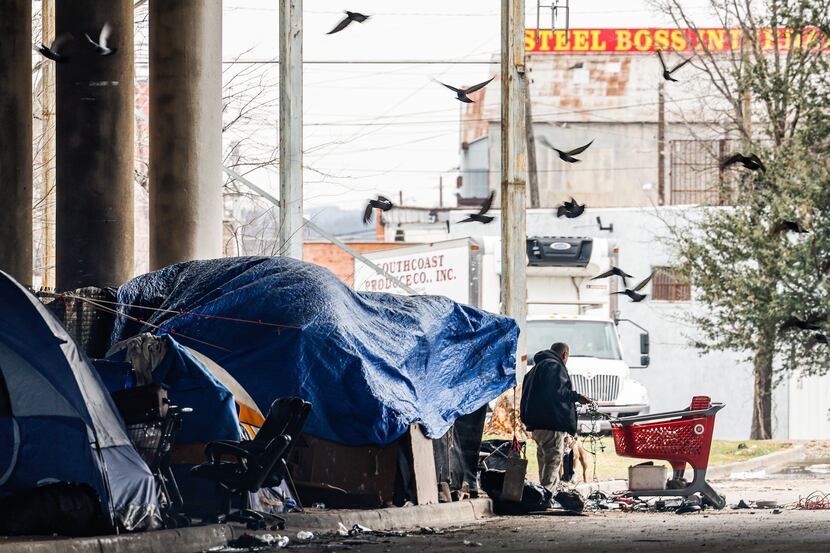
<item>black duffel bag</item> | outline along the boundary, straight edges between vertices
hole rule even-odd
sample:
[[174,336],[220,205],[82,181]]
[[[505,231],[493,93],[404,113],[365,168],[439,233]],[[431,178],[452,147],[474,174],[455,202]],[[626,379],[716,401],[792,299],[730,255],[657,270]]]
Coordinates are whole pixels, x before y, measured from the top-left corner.
[[501,493],[504,481],[505,470],[486,470],[481,473],[481,486],[493,502],[493,510],[496,515],[524,515],[531,512],[544,511],[552,506],[552,493],[537,483],[525,480],[521,501],[517,502],[513,501],[501,500]]

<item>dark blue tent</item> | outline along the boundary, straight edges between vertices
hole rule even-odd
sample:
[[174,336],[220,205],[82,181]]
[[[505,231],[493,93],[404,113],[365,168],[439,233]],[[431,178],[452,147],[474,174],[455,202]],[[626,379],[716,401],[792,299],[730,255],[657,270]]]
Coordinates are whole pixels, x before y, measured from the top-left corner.
[[513,320],[435,296],[410,296],[352,291],[325,268],[288,258],[248,257],[180,263],[136,278],[119,288],[117,297],[124,315],[118,317],[111,344],[144,331],[173,334],[179,342],[213,358],[247,389],[264,412],[276,397],[298,395],[315,404],[306,429],[311,435],[349,445],[389,444],[405,433],[410,423],[421,423],[430,437],[442,436],[458,416],[473,412],[515,384],[514,356],[519,329]]
[[159,521],[156,485],[153,476],[130,442],[121,419],[95,370],[69,334],[39,300],[5,273],[0,270],[0,494],[35,487],[40,483],[54,480],[87,483],[98,491],[103,507],[121,527],[132,530],[156,527]]

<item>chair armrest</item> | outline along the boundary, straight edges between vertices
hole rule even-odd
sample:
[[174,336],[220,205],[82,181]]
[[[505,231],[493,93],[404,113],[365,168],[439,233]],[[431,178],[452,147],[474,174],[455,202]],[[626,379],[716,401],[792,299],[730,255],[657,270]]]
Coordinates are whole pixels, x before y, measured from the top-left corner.
[[230,455],[235,457],[241,461],[249,458],[255,453],[241,446],[240,442],[226,441],[215,441],[207,444],[205,450],[205,454],[211,463],[215,463],[219,461],[223,455]]

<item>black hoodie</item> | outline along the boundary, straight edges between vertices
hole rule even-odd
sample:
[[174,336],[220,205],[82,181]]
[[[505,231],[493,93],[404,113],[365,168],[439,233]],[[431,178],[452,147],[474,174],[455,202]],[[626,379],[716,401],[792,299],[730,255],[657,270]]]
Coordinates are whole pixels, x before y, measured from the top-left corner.
[[568,372],[560,355],[550,350],[544,350],[534,355],[534,366],[524,377],[520,407],[520,417],[528,431],[537,430],[563,431],[575,436],[577,430],[576,403],[581,396],[573,388]]

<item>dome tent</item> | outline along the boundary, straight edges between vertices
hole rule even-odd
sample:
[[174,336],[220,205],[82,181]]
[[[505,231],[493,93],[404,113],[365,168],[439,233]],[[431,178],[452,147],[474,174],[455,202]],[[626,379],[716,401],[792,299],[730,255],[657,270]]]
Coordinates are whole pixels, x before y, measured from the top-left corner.
[[91,364],[68,333],[38,299],[7,274],[0,270],[0,494],[11,493],[55,480],[89,484],[98,492],[104,513],[108,513],[113,523],[127,530],[156,528],[159,520],[156,485],[153,476],[132,445],[111,399]]

